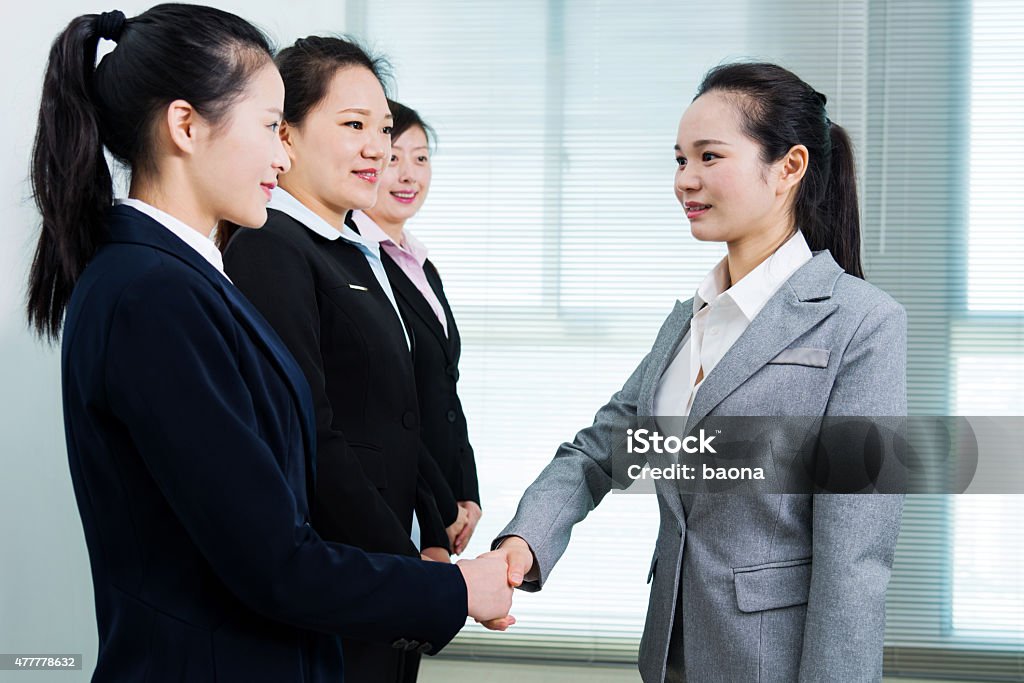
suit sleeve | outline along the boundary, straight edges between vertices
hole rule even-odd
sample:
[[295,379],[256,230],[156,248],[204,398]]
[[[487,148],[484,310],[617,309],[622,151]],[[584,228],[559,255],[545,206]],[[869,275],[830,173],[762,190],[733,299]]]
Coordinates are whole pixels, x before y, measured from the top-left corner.
[[333,426],[334,414],[327,393],[321,352],[320,322],[314,277],[309,264],[298,248],[282,238],[265,230],[243,230],[236,235],[225,254],[225,269],[236,285],[266,318],[299,363],[312,391],[317,431],[317,472],[315,501],[311,501],[314,525],[326,538],[355,545],[366,550],[418,556],[418,551],[405,529],[363,468],[358,457],[349,446],[344,434]]
[[[452,483],[453,492],[458,501],[472,501],[481,506],[477,469],[474,450],[468,438],[468,426],[463,406],[456,390],[454,398],[456,405],[456,422],[452,425],[463,437],[459,446],[460,452],[456,481]],[[424,270],[436,281],[435,291],[444,308],[450,312],[450,305],[444,291],[443,282],[435,265],[428,259],[424,264]],[[455,329],[449,330],[449,334],[458,332],[454,319],[454,314],[452,314],[452,322]]]
[[421,530],[421,548],[442,547],[451,551],[446,528],[455,522],[459,511],[455,498],[438,465],[425,446],[421,444],[419,451],[416,510]]
[[[466,586],[456,566],[368,552],[323,540],[304,520],[304,512],[260,430],[275,421],[267,417],[268,401],[254,392],[239,366],[240,328],[220,294],[204,281],[165,276],[160,267],[136,280],[121,296],[112,321],[104,371],[107,399],[114,418],[124,424],[135,448],[174,513],[216,575],[241,602],[258,613],[295,626],[383,642],[412,637],[439,648],[460,629],[466,619]],[[280,429],[295,428],[296,417],[284,414]]]
[[[820,681],[881,680],[885,611],[885,596],[901,521],[903,496],[876,494],[816,494],[812,500],[812,575],[805,626],[799,680],[803,682]],[[906,313],[900,305],[888,299],[867,312],[846,349],[826,408],[826,416],[906,416]]]
[[[562,443],[551,461],[527,489],[519,503],[515,517],[491,544],[493,550],[509,535],[521,536],[530,546],[535,556],[534,569],[519,588],[529,592],[541,590],[555,564],[564,552],[570,539],[572,527],[585,518],[612,488],[626,489],[633,481],[624,476],[627,468],[616,466],[613,472],[613,455],[625,437],[627,428],[636,426],[638,418],[638,399],[640,388],[653,356],[648,353],[624,384],[596,414],[593,424],[577,433],[572,443]],[[670,316],[663,326],[659,336],[672,333],[677,327],[675,316]],[[641,456],[637,456],[636,465],[647,461]]]

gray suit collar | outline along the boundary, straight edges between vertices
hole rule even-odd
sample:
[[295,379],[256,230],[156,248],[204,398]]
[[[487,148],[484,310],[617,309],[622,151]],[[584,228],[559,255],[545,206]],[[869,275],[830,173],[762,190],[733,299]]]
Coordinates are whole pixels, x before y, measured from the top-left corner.
[[697,393],[687,421],[686,433],[755,372],[806,332],[832,313],[838,305],[830,300],[835,284],[843,271],[826,249],[815,253],[813,258],[793,274],[790,278],[768,302],[722,359],[707,376]]

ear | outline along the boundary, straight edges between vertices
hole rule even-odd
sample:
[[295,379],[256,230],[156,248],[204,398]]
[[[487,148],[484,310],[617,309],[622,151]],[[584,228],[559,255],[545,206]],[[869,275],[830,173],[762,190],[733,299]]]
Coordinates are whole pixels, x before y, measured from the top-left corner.
[[201,120],[193,106],[185,100],[179,99],[170,103],[165,110],[165,123],[171,144],[176,152],[187,154],[194,153]]
[[809,156],[807,148],[803,145],[794,145],[785,156],[776,163],[777,177],[776,194],[782,195],[792,190],[804,176],[808,168]]
[[296,152],[295,148],[296,138],[300,135],[300,131],[293,125],[291,125],[286,121],[282,121],[279,127],[279,136],[291,163],[291,166],[294,166],[296,161]]

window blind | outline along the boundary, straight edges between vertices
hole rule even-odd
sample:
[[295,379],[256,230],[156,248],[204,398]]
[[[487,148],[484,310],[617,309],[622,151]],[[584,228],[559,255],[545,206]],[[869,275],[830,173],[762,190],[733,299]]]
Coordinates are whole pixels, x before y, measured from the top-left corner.
[[[1007,1],[947,2],[855,0],[690,3],[533,0],[503,7],[448,0],[426,4],[403,0],[369,3],[349,0],[350,30],[391,58],[396,70],[395,98],[419,110],[439,134],[431,196],[409,228],[430,246],[464,336],[461,390],[477,455],[485,514],[467,554],[479,554],[514,513],[518,498],[562,442],[584,426],[647,352],[660,324],[677,299],[686,300],[725,248],[695,241],[672,193],[674,141],[678,120],[707,68],[738,57],[780,62],[829,96],[829,116],[849,130],[858,154],[865,266],[868,278],[907,306],[909,318],[909,395],[912,414],[1021,414],[1024,379],[1022,173],[1014,162],[1024,150],[1024,52],[1016,45],[1024,27],[1024,9]],[[887,671],[891,673],[959,673],[996,680],[1020,673],[1022,647],[1020,498],[916,496],[908,498],[887,604]],[[652,497],[611,495],[581,524],[542,594],[516,594],[517,626],[497,635],[471,624],[448,650],[456,654],[606,661],[634,660],[647,603],[646,577],[657,528],[657,505]]]

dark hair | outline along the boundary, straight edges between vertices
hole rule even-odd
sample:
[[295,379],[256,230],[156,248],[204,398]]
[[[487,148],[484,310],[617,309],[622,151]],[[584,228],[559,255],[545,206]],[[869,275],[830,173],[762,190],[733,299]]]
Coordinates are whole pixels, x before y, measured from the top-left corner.
[[[103,147],[136,174],[153,172],[155,119],[172,100],[184,99],[212,124],[220,123],[249,82],[249,77],[272,57],[268,39],[248,22],[230,13],[199,5],[161,4],[130,20],[119,12],[82,15],[72,20],[51,46],[43,87],[31,167],[33,197],[42,216],[42,228],[29,275],[27,309],[29,324],[40,335],[56,340],[74,285],[104,237],[104,213],[112,203],[112,182]],[[118,45],[94,68],[99,38],[115,39]]]
[[330,82],[338,70],[353,67],[361,67],[370,71],[381,83],[383,89],[387,91],[385,80],[390,78],[390,66],[384,57],[372,57],[352,39],[329,36],[310,36],[298,40],[291,46],[280,51],[275,60],[285,85],[284,121],[292,125],[300,125],[306,117],[327,95]]
[[391,138],[396,139],[411,128],[417,126],[423,130],[427,140],[428,146],[433,147],[436,143],[436,134],[433,128],[426,123],[417,111],[396,101],[389,99],[388,102],[393,118]]
[[851,141],[843,129],[828,118],[826,110],[827,98],[790,71],[771,63],[733,63],[712,68],[705,76],[694,99],[710,92],[733,94],[742,116],[744,132],[761,146],[763,162],[768,163],[779,161],[794,145],[804,145],[808,151],[808,168],[798,188],[793,208],[794,223],[804,234],[812,250],[828,249],[838,264],[849,274],[863,278],[860,254],[860,230],[854,159]]
[[[285,86],[284,121],[293,126],[300,125],[305,119],[327,96],[330,83],[338,70],[353,67],[369,69],[387,92],[386,82],[391,76],[389,63],[382,57],[372,57],[352,39],[332,36],[310,36],[298,40],[292,45],[280,51],[275,60]],[[240,228],[236,225],[223,220],[217,227],[215,239],[218,247],[222,252],[226,250],[232,237]]]

